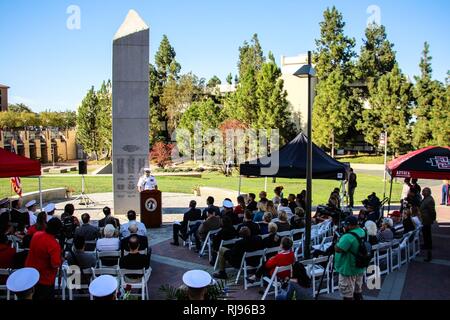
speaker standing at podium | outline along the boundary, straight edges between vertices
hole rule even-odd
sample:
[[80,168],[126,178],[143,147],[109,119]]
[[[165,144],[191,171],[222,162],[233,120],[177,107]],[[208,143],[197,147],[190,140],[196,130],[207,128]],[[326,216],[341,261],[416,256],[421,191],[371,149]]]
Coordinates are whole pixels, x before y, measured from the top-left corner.
[[144,168],[144,175],[140,177],[140,178],[137,185],[139,193],[145,190],[158,190],[157,183],[155,178],[151,173],[151,172],[150,168]]

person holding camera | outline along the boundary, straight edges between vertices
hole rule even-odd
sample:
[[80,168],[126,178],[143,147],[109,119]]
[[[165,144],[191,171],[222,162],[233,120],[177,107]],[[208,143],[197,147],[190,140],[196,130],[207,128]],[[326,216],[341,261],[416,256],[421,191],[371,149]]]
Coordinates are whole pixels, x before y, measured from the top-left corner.
[[335,247],[335,262],[334,267],[339,276],[339,291],[344,300],[362,300],[362,294],[363,276],[365,272],[365,268],[356,267],[356,257],[360,249],[361,239],[365,239],[366,233],[358,224],[358,219],[354,216],[348,216],[343,224],[344,234],[339,239]]

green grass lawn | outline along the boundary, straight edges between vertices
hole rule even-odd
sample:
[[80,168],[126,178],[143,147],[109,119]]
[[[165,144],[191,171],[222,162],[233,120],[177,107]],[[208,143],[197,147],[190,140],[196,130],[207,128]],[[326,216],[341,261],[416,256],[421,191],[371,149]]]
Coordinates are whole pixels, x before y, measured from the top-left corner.
[[[167,192],[192,193],[192,189],[196,186],[206,186],[237,190],[239,177],[226,177],[219,173],[203,173],[202,178],[188,177],[177,177],[163,176],[157,177],[158,185],[161,190]],[[381,178],[376,176],[362,174],[358,174],[358,186],[355,193],[355,204],[359,205],[364,198],[374,190],[381,199],[383,191],[383,182]],[[42,188],[45,189],[65,187],[70,187],[75,189],[75,194],[79,193],[81,188],[81,177],[69,175],[67,177],[47,175],[42,177]],[[334,187],[340,187],[340,182],[332,180],[313,180],[313,204],[322,204],[326,202],[330,193]],[[294,179],[279,178],[276,183],[272,183],[272,179],[268,179],[268,195],[272,197],[272,191],[276,186],[280,185],[284,186],[284,195],[291,193],[297,194],[307,186],[305,180]],[[112,176],[85,176],[87,193],[112,192]],[[242,193],[252,192],[257,193],[264,189],[264,178],[242,178]],[[22,184],[24,192],[30,192],[38,190],[38,178],[22,178]],[[0,179],[0,198],[6,197],[12,195],[9,179]],[[393,199],[398,199],[401,194],[402,185],[396,182],[393,187]]]
[[[336,157],[336,160],[343,162],[355,163],[368,164],[384,164],[384,155],[376,156],[371,156],[365,155],[367,156],[342,156]],[[393,158],[391,156],[387,156],[387,161],[389,161]]]

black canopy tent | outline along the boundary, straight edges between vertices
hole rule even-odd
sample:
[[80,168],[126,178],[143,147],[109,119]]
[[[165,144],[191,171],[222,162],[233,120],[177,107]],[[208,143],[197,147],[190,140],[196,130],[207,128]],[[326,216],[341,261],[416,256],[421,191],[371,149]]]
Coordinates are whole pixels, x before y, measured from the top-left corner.
[[[240,176],[246,176],[274,177],[295,178],[306,178],[307,142],[307,137],[301,132],[297,137],[269,156],[262,157],[257,159],[240,164]],[[312,175],[313,179],[345,180],[347,175],[348,166],[332,158],[313,143],[312,162]],[[275,169],[278,160],[278,170],[274,169],[270,169],[272,165]]]

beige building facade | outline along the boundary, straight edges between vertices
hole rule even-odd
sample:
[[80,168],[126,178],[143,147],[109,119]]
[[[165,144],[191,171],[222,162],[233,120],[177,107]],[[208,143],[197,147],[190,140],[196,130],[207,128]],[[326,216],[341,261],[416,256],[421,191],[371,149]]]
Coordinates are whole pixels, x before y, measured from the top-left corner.
[[4,85],[0,84],[0,112],[3,111],[7,111],[8,109],[8,91],[9,87]]
[[[282,56],[280,65],[282,74],[282,78],[284,81],[284,88],[287,93],[287,99],[289,103],[293,117],[293,121],[299,130],[306,132],[308,111],[308,78],[299,78],[293,75],[298,69],[307,64],[307,54],[298,54],[300,55],[290,57]],[[317,82],[317,78],[313,77],[311,80],[311,93],[313,100],[315,95],[315,89]]]

